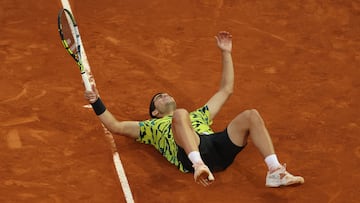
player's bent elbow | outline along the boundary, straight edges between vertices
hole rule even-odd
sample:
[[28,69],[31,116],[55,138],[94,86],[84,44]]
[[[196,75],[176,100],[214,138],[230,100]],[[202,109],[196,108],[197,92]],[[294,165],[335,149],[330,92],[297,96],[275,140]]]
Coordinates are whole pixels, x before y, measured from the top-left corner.
[[224,87],[220,89],[219,92],[220,94],[221,92],[222,96],[227,98],[231,96],[232,95],[234,90],[233,87]]

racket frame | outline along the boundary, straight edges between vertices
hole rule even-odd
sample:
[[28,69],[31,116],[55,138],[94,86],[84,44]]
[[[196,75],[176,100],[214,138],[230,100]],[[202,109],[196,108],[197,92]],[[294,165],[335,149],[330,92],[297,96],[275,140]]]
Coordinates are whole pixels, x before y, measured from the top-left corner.
[[[81,57],[81,51],[82,47],[80,33],[76,22],[74,17],[71,12],[67,9],[64,8],[59,11],[58,18],[58,31],[60,35],[61,41],[64,47],[69,54],[70,54],[77,64],[80,70],[81,76],[86,90],[91,91],[92,91],[91,83],[90,82],[89,78],[90,78],[82,62]],[[64,34],[63,30],[63,26],[69,26],[72,35],[74,40],[74,45],[72,46],[76,46],[76,49],[75,49],[77,53],[74,53],[71,49]],[[64,14],[67,19],[67,21],[68,25],[63,25],[63,23],[61,19]]]

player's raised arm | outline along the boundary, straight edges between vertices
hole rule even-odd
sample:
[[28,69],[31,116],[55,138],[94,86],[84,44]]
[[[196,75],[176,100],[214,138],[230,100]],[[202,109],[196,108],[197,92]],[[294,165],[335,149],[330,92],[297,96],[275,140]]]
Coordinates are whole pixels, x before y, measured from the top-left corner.
[[222,55],[222,74],[221,81],[219,89],[210,99],[207,103],[210,111],[210,118],[213,119],[220,110],[223,105],[227,100],[233,91],[234,83],[234,71],[232,57],[231,53],[232,49],[232,36],[229,32],[221,31],[215,36],[218,46],[221,51]]
[[92,106],[96,114],[101,121],[110,132],[134,138],[138,138],[139,136],[140,131],[139,122],[135,121],[119,121],[112,115],[110,111],[107,110],[105,106],[102,102],[98,95],[98,90],[94,87],[93,86],[93,91],[85,91],[85,97],[89,102]]

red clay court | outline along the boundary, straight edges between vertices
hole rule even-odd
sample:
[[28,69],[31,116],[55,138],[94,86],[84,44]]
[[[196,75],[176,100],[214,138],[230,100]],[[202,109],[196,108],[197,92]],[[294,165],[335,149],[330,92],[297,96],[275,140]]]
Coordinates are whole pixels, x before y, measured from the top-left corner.
[[[120,120],[142,120],[147,118],[148,103],[152,95],[159,91],[167,91],[176,98],[178,106],[191,111],[204,104],[218,88],[221,70],[221,55],[216,45],[214,37],[219,30],[227,30],[233,34],[233,57],[235,69],[235,92],[220,114],[214,119],[213,130],[223,130],[230,120],[243,110],[255,108],[262,114],[271,135],[280,161],[287,163],[290,172],[305,177],[305,184],[297,187],[271,189],[265,187],[266,167],[260,155],[251,143],[238,155],[234,164],[224,172],[214,174],[217,181],[210,187],[205,188],[194,183],[192,174],[183,174],[165,160],[153,147],[143,145],[125,137],[115,136],[115,140],[133,195],[135,202],[302,202],[359,202],[360,158],[360,1],[277,1],[201,0],[197,1],[135,0],[83,0],[70,2],[79,26],[86,52],[102,98],[108,109]],[[0,202],[126,202],[114,166],[110,145],[97,118],[91,110],[81,107],[87,102],[83,97],[84,90],[77,66],[62,47],[57,29],[57,14],[61,6],[60,1],[39,0],[35,1],[0,0],[0,59],[1,63],[0,126]]]

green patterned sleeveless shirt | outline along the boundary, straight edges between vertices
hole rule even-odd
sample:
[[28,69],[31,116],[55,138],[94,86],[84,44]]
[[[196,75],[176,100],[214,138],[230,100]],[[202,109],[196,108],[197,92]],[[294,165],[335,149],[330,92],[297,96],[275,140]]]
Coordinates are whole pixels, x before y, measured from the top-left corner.
[[[171,130],[172,120],[172,116],[166,116],[159,119],[152,119],[139,122],[140,130],[140,137],[136,140],[145,144],[150,144],[154,146],[168,161],[178,167],[179,170],[183,172],[188,172],[183,166],[181,162],[177,159],[178,148],[173,137],[172,128]],[[193,127],[195,131],[199,134],[212,134],[213,132],[210,127],[212,123],[210,119],[210,113],[207,105],[206,105],[190,113],[190,119]]]

